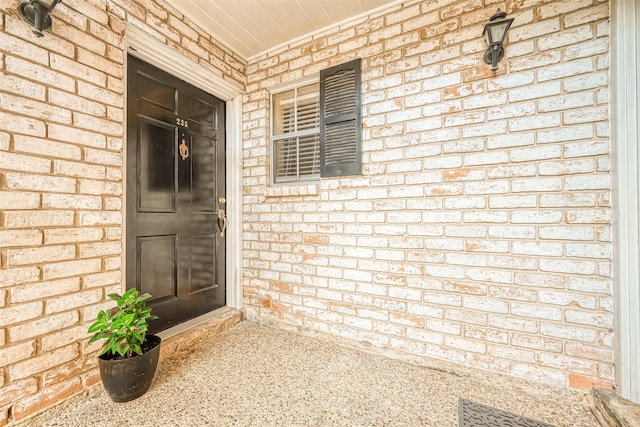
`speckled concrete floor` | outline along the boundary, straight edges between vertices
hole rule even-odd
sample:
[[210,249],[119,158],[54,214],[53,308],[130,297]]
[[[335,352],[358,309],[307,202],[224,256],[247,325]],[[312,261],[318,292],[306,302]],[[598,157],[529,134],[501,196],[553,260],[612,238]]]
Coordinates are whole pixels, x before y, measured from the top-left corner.
[[193,426],[458,426],[457,404],[460,397],[495,407],[558,426],[599,426],[589,411],[589,395],[557,389],[507,377],[478,372],[455,373],[426,368],[329,342],[245,321],[209,338],[201,345],[161,360],[154,382],[148,392],[136,400],[126,403],[113,403],[99,385],[92,390],[46,412],[20,426]]

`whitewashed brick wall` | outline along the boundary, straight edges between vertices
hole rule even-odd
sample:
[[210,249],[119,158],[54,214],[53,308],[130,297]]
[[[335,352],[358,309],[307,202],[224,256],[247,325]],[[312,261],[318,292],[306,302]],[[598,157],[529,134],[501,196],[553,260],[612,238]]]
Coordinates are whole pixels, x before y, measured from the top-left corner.
[[[252,61],[247,68],[247,94],[244,107],[244,304],[250,318],[276,321],[374,345],[563,386],[587,389],[594,385],[612,386],[614,379],[609,114],[609,5],[607,1],[484,1],[434,0],[405,3],[402,7],[308,38]],[[269,172],[269,89],[358,57],[363,59],[363,176],[322,180],[318,185],[271,186]],[[494,74],[481,58],[487,47],[482,35],[483,26],[498,7],[516,19],[508,36],[505,57]]]
[[[248,86],[244,107],[244,303],[248,314],[405,352],[577,388],[612,385],[614,379],[611,217],[609,135],[609,2],[596,0],[562,1],[447,1],[407,2],[404,6],[315,36],[259,58],[248,65],[189,22],[168,4],[149,0],[66,0],[55,9],[53,28],[40,40],[16,16],[17,0],[0,0],[0,425],[22,420],[97,382],[94,347],[86,346],[86,328],[99,309],[109,305],[105,294],[121,288],[122,264],[125,22],[136,25],[217,74]],[[364,176],[324,180],[318,185],[279,187],[269,185],[269,88],[359,56],[363,59]],[[481,29],[498,6],[516,18],[507,43],[506,57],[495,74],[481,60],[486,47]]]
[[55,9],[52,29],[41,39],[36,38],[29,27],[16,17],[17,0],[0,0],[0,426],[22,420],[98,382],[96,345],[87,346],[87,328],[98,310],[112,305],[105,295],[122,289],[123,167],[125,83],[124,73],[125,21],[135,25],[221,76],[244,85],[244,63],[231,52],[194,26],[167,3],[148,0],[66,0]]

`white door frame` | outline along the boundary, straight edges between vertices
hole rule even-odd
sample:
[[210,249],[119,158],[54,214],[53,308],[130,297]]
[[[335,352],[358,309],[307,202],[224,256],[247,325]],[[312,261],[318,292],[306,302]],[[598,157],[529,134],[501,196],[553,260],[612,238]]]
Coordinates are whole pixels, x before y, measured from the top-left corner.
[[640,3],[635,0],[614,0],[611,6],[614,50],[612,65],[612,147],[616,188],[614,188],[615,212],[614,228],[615,232],[615,284],[617,321],[616,334],[616,380],[622,397],[640,404],[640,317],[640,261],[639,226],[640,218],[639,207],[640,191],[639,176],[640,95]]
[[226,181],[227,215],[230,224],[227,229],[226,250],[226,307],[242,309],[242,144],[242,88],[229,82],[133,25],[128,23],[125,30],[128,53],[177,77],[213,95],[226,102]]

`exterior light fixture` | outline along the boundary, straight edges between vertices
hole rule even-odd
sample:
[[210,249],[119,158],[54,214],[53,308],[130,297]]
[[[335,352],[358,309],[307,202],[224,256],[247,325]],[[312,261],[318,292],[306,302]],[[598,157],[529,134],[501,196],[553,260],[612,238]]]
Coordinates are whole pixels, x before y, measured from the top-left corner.
[[506,18],[507,13],[499,10],[490,18],[490,22],[486,24],[483,31],[483,35],[486,35],[489,48],[484,55],[484,61],[492,66],[491,70],[494,71],[498,68],[496,64],[504,58],[504,50],[502,45],[508,31],[514,19],[515,18]]
[[43,37],[42,31],[51,28],[51,18],[50,14],[53,10],[62,0],[30,0],[20,3],[18,8],[18,12],[21,18],[30,24],[34,27],[33,32],[37,37]]

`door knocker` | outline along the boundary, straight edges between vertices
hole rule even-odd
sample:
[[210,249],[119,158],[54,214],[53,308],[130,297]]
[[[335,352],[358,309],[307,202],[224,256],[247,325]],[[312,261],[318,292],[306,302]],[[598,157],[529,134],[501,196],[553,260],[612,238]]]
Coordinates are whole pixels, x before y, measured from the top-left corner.
[[180,154],[182,158],[182,160],[186,160],[189,156],[189,149],[186,143],[185,139],[182,139],[179,148]]

